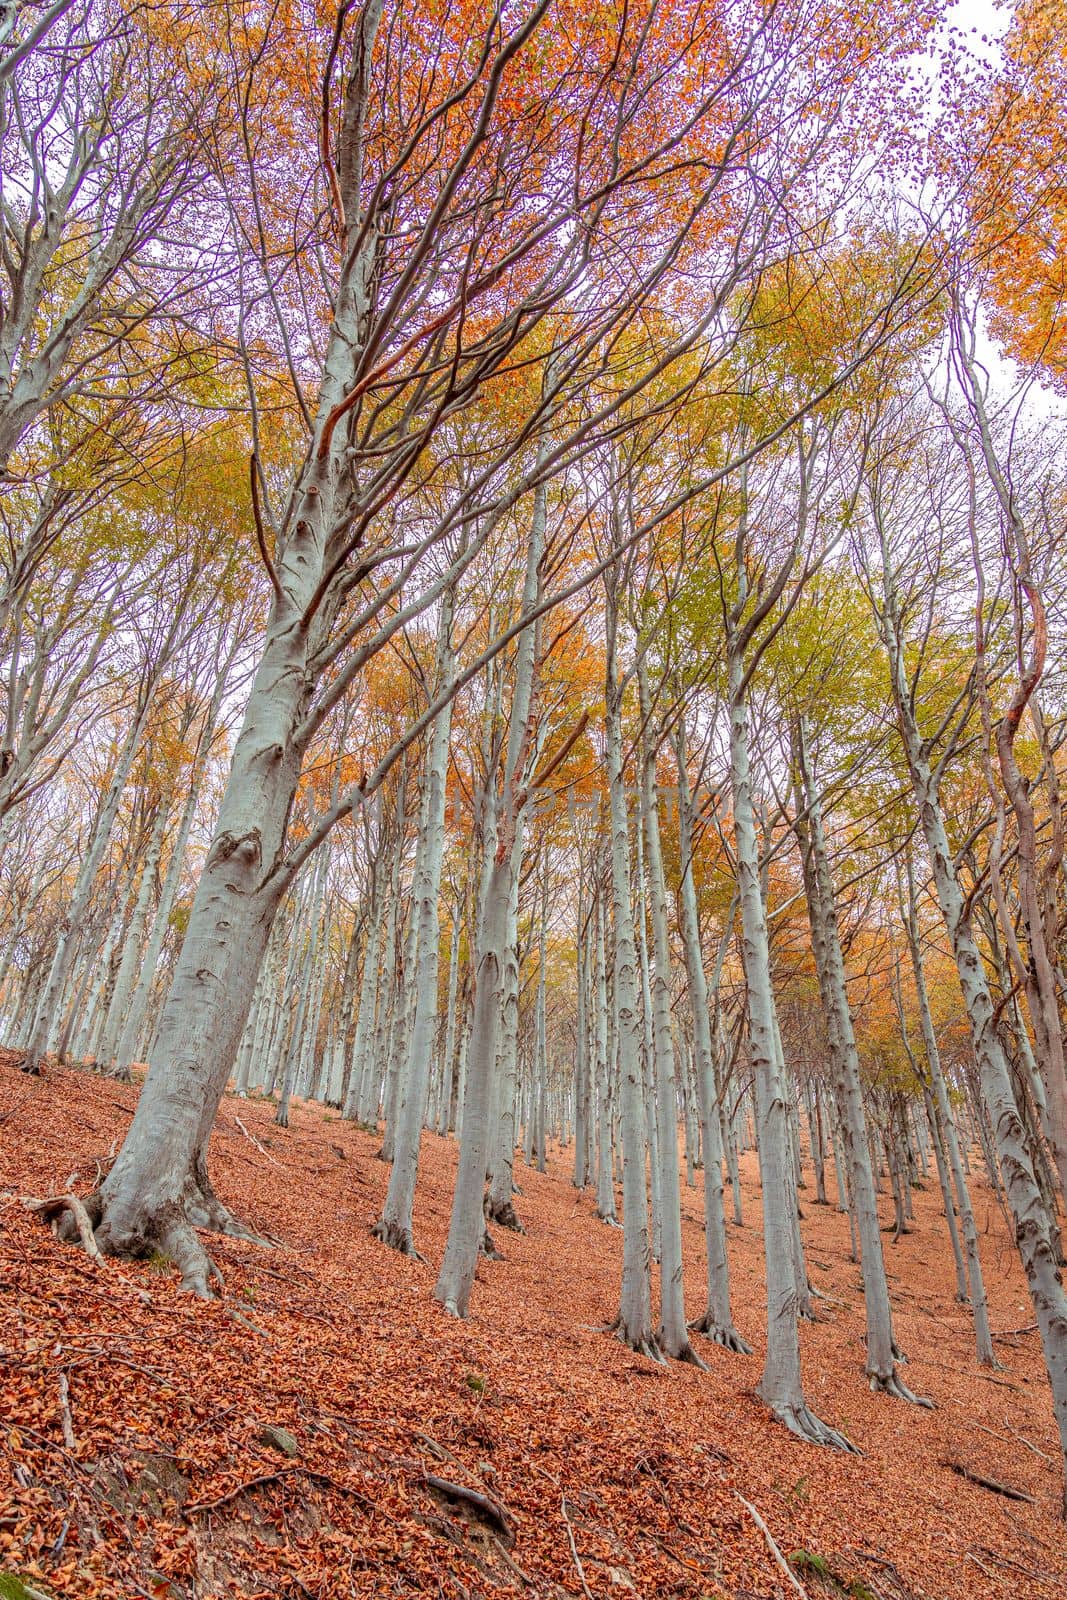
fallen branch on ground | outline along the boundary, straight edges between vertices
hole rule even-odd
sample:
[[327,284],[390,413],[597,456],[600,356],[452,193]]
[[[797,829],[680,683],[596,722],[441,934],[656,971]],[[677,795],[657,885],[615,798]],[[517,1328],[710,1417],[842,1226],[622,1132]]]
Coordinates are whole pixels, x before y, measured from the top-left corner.
[[766,1523],[754,1506],[735,1489],[735,1494],[747,1511],[763,1536],[772,1557],[794,1590],[804,1600],[808,1600],[807,1592],[790,1567],[770,1532]]
[[961,1463],[946,1458],[941,1463],[969,1482],[1010,1499],[1031,1504],[1036,1504],[1035,1497],[1026,1492],[1005,1484],[999,1481],[974,1472]]
[[74,1194],[68,1193],[63,1195],[50,1197],[43,1200],[24,1198],[23,1203],[27,1209],[36,1213],[46,1222],[54,1221],[64,1210],[68,1210],[74,1218],[81,1242],[89,1258],[97,1262],[104,1261],[96,1242],[92,1224],[82,1201]]

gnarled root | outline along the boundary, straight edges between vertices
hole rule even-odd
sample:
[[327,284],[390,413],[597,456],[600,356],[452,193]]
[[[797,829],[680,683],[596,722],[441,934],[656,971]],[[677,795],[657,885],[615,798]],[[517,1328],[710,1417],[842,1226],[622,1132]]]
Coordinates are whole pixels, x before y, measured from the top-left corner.
[[796,1436],[807,1442],[858,1455],[862,1453],[844,1434],[824,1423],[810,1411],[805,1403],[798,1404],[771,1404],[769,1408],[774,1416]]
[[56,1219],[58,1236],[70,1243],[81,1242],[90,1256],[111,1256],[142,1260],[157,1253],[172,1260],[181,1274],[181,1288],[204,1298],[211,1298],[223,1277],[198,1237],[197,1227],[268,1248],[277,1242],[256,1233],[240,1223],[216,1197],[201,1156],[193,1161],[184,1184],[167,1196],[149,1186],[147,1196],[108,1193],[109,1177],[99,1189],[81,1201],[72,1196],[56,1197],[36,1207],[44,1220]]
[[671,1359],[696,1366],[700,1371],[708,1371],[706,1363],[702,1360],[688,1339],[677,1349],[671,1349],[665,1341],[662,1328],[658,1335],[658,1343],[663,1355]]
[[280,1241],[257,1233],[238,1220],[218,1198],[213,1188],[202,1157],[198,1157],[194,1164],[193,1190],[186,1203],[186,1219],[194,1226],[268,1249],[274,1246]]
[[752,1354],[752,1348],[731,1323],[723,1324],[716,1321],[709,1311],[700,1318],[688,1324],[690,1330],[700,1334],[734,1353],[746,1355]]
[[383,1217],[371,1229],[372,1235],[409,1259],[425,1264],[426,1258],[415,1249],[411,1229],[387,1220]]
[[929,1398],[917,1396],[903,1383],[895,1371],[887,1375],[868,1371],[868,1380],[871,1391],[885,1394],[925,1409],[935,1409],[934,1402]]
[[605,1226],[617,1228],[621,1228],[622,1225],[614,1214],[604,1214],[598,1211],[596,1212],[597,1217]]
[[54,1223],[57,1235],[71,1242],[78,1238],[90,1259],[100,1262],[103,1256],[96,1242],[94,1228],[99,1219],[100,1208],[98,1198],[94,1195],[84,1202],[73,1194],[64,1194],[39,1201],[25,1200],[24,1204],[45,1222]]
[[485,1208],[487,1220],[519,1234],[525,1234],[526,1231],[514,1208],[512,1201],[494,1202],[491,1198],[487,1198]]
[[635,1333],[628,1329],[620,1312],[611,1324],[607,1325],[605,1331],[612,1334],[622,1343],[634,1352],[645,1356],[659,1365],[667,1365],[666,1358],[654,1334],[649,1332]]

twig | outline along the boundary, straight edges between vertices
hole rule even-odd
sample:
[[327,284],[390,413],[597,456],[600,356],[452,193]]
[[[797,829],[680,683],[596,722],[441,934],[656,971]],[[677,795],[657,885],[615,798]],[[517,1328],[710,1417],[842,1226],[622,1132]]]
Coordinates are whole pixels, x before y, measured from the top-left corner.
[[1048,1463],[1055,1465],[1055,1458],[1040,1449],[1014,1428],[1005,1417],[1004,1424],[1010,1434],[1035,1454]]
[[748,1512],[765,1539],[768,1549],[774,1560],[794,1590],[804,1600],[808,1600],[807,1592],[786,1561],[772,1536],[766,1523],[754,1506],[735,1489],[734,1493]]
[[234,1119],[236,1126],[240,1131],[253,1145],[259,1151],[275,1166],[281,1165],[270,1153],[266,1148],[247,1128],[239,1116],[235,1114]]
[[1022,1335],[1037,1331],[1038,1324],[1035,1322],[1019,1328],[992,1332],[992,1338],[997,1339],[1003,1339]]
[[1010,1499],[1036,1505],[1035,1497],[1026,1492],[974,1472],[961,1463],[945,1458],[941,1463],[969,1482]]
[[69,1452],[76,1451],[76,1441],[73,1429],[73,1423],[69,1397],[69,1381],[65,1371],[60,1371],[58,1379],[60,1415],[64,1444]]
[[85,1252],[90,1259],[102,1264],[103,1258],[95,1240],[92,1224],[82,1201],[74,1194],[68,1193],[42,1200],[24,1199],[23,1204],[30,1210],[38,1214],[46,1221],[54,1220],[63,1210],[69,1210],[74,1219]]
[[567,1508],[565,1492],[561,1497],[561,1507],[566,1527],[569,1544],[574,1564],[583,1592],[588,1600],[595,1600],[587,1583],[583,1566],[577,1550],[572,1523]]
[[188,1517],[213,1511],[255,1488],[263,1486],[306,1470],[300,1466],[291,1466],[244,1481],[222,1495],[211,1501],[194,1503],[183,1508],[183,1516]]

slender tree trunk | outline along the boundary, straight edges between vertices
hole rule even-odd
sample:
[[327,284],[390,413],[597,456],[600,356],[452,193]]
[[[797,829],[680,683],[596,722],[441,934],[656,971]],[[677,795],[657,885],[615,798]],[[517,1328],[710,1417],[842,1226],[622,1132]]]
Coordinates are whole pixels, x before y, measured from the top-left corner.
[[[439,904],[445,833],[446,784],[451,726],[451,704],[434,720],[426,760],[425,801],[416,860],[413,915],[418,926],[415,1012],[389,1186],[383,1211],[375,1230],[377,1236],[406,1255],[415,1255],[412,1214],[437,1016],[440,931]],[[451,677],[454,655],[451,641],[455,593],[451,589],[440,611],[434,693]]]
[[[722,1171],[723,1153],[707,982],[701,945],[694,873],[692,804],[687,769],[684,724],[680,719],[676,736],[676,755],[678,772],[680,881],[679,912],[688,981],[702,1143],[707,1287],[706,1310],[692,1327],[733,1352],[751,1354],[751,1348],[734,1327],[731,1310]],[[733,919],[731,908],[715,971],[716,991]]]
[[892,1320],[863,1105],[859,1058],[852,1022],[820,801],[809,762],[806,733],[802,718],[795,731],[794,756],[801,787],[796,828],[800,843],[812,941],[826,1025],[830,1061],[841,1110],[840,1121],[850,1173],[854,1209],[860,1240],[866,1320],[866,1373],[871,1388],[915,1403],[917,1397],[900,1381],[894,1362],[901,1357],[893,1336]]
[[644,662],[638,668],[643,736],[640,769],[640,798],[646,845],[647,883],[653,933],[655,966],[652,988],[653,1061],[657,1109],[661,1239],[659,1347],[667,1356],[703,1365],[689,1341],[684,1300],[678,1137],[678,1090],[671,1021],[670,958],[666,895],[655,776],[656,748],[650,728],[652,709]]
[[797,1201],[790,1174],[785,1088],[778,1069],[768,933],[760,880],[759,856],[752,801],[743,663],[732,640],[728,644],[731,780],[749,1026],[749,1049],[755,1076],[763,1211],[768,1312],[767,1353],[758,1391],[768,1408],[795,1434],[812,1442],[853,1449],[845,1437],[822,1422],[809,1410],[802,1389],[797,1318],[799,1309],[793,1241]]
[[984,1366],[997,1367],[989,1321],[986,1295],[980,1257],[978,1234],[967,1182],[963,1169],[955,1121],[945,1082],[929,999],[921,950],[913,868],[909,853],[905,865],[907,890],[904,908],[904,921],[916,993],[920,1024],[940,1130],[944,1138],[955,1187],[966,1254],[978,1360]]
[[1000,1164],[1015,1225],[1016,1240],[1032,1300],[1050,1379],[1064,1465],[1067,1469],[1067,1299],[1050,1238],[1044,1204],[1034,1171],[1014,1094],[1007,1060],[996,1029],[993,1004],[983,963],[965,907],[939,801],[935,776],[915,719],[904,671],[903,642],[884,534],[882,550],[885,604],[883,634],[889,657],[891,682],[914,794],[940,904],[955,961],[981,1076],[983,1097],[993,1118]]
[[610,804],[612,893],[614,921],[614,994],[617,1019],[623,1167],[623,1266],[620,1307],[614,1326],[619,1338],[630,1347],[657,1360],[662,1360],[652,1323],[650,1272],[650,1246],[646,1168],[645,1098],[642,1077],[642,1026],[638,1006],[638,961],[633,917],[627,805],[623,760],[622,695],[615,654],[617,622],[613,591],[609,589],[606,707],[606,764]]

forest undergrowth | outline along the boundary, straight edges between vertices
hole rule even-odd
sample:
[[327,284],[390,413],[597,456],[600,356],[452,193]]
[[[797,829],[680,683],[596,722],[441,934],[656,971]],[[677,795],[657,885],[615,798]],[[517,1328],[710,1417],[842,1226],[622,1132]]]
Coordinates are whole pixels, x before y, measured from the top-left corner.
[[[92,1189],[123,1140],[138,1088],[64,1069],[27,1081],[6,1052],[0,1062],[0,1594],[61,1597],[329,1600],[352,1596],[537,1597],[849,1597],[853,1600],[1053,1600],[1067,1592],[1052,1404],[1019,1261],[992,1191],[972,1172],[999,1372],[976,1367],[968,1309],[958,1305],[936,1183],[915,1190],[913,1230],[885,1253],[908,1385],[937,1403],[929,1412],[869,1392],[863,1375],[863,1301],[858,1267],[849,1260],[847,1217],[802,1190],[803,1229],[820,1321],[801,1330],[807,1387],[820,1414],[863,1450],[854,1457],[805,1446],[772,1421],[756,1397],[765,1321],[756,1157],[743,1158],[744,1227],[729,1225],[736,1323],[756,1348],[745,1357],[697,1339],[707,1371],[640,1358],[604,1332],[617,1310],[622,1233],[596,1220],[594,1194],[573,1189],[567,1152],[553,1151],[545,1174],[517,1166],[524,1234],[497,1238],[504,1259],[480,1264],[469,1321],[455,1321],[430,1296],[448,1225],[456,1144],[426,1134],[415,1220],[427,1263],[405,1259],[370,1236],[389,1180],[376,1136],[315,1105],[294,1102],[288,1131],[274,1126],[272,1103],[226,1096],[211,1143],[218,1193],[277,1247],[213,1240],[225,1288],[212,1304],[184,1295],[167,1260],[97,1262],[52,1238],[23,1200]],[[685,1278],[694,1318],[703,1309],[701,1173],[682,1196]],[[1029,1498],[1014,1499],[965,1477],[968,1472]]]

